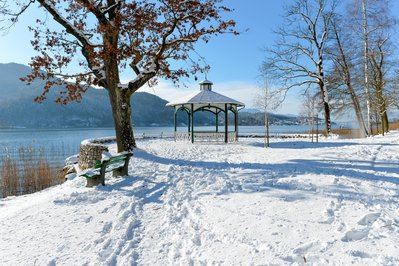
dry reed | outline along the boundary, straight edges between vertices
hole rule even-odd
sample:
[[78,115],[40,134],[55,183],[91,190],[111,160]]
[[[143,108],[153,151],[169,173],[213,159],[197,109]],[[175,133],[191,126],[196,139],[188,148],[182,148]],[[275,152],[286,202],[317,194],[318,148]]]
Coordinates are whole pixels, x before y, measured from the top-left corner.
[[3,162],[2,165],[1,171],[2,183],[2,191],[3,197],[12,196],[17,194],[18,188],[18,174],[16,162],[12,160],[8,157],[6,157]]
[[[359,129],[352,129],[345,128],[341,129],[333,129],[332,132],[333,134],[337,134],[338,135],[342,138],[360,138],[363,136],[362,135]],[[389,125],[389,129],[392,130],[398,130],[399,128],[399,122],[391,122]],[[373,135],[376,135],[381,134],[381,129],[380,127],[377,131],[377,128],[373,128]]]
[[35,192],[63,182],[65,177],[61,175],[59,170],[63,167],[59,164],[51,165],[46,158],[45,153],[43,148],[34,148],[30,146],[18,148],[17,156],[12,157],[8,154],[2,158],[1,173],[2,197],[26,194]]

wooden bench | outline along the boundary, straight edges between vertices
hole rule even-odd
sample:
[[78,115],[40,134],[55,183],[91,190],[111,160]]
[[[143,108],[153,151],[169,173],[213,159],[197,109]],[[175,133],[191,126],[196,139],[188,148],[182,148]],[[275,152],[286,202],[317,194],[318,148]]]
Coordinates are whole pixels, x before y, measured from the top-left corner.
[[95,186],[99,184],[105,185],[105,174],[112,171],[114,176],[124,176],[128,174],[128,170],[129,162],[130,158],[133,154],[129,152],[123,152],[114,156],[106,158],[107,159],[97,160],[94,168],[87,169],[79,175],[86,177],[87,183],[86,187],[91,187]]

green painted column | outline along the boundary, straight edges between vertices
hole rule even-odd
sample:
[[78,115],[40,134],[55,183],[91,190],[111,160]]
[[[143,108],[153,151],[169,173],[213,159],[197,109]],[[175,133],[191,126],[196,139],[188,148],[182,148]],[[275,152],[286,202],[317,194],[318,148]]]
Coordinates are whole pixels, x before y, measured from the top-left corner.
[[191,142],[194,143],[194,106],[195,105],[191,104]]
[[228,113],[227,104],[225,104],[225,143],[228,143]]
[[220,112],[216,111],[216,132],[220,131],[219,130],[219,126],[218,123],[219,125],[219,121],[218,117],[219,113]]
[[187,112],[187,115],[188,119],[187,117],[188,121],[188,132],[192,131],[191,130],[191,113],[189,112]]
[[178,108],[177,110],[175,106],[174,119],[174,138],[176,142],[177,123],[177,112]]
[[238,110],[236,105],[235,110],[235,127],[236,141],[238,141]]

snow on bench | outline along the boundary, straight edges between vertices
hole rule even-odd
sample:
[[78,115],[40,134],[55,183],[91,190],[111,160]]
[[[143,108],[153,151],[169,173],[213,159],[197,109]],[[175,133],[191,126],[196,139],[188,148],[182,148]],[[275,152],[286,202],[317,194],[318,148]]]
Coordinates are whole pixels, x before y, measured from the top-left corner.
[[105,173],[113,171],[113,176],[124,176],[128,174],[128,167],[130,158],[133,154],[130,152],[123,152],[113,156],[108,153],[103,153],[101,161],[97,160],[94,168],[89,168],[84,171],[79,175],[86,177],[87,182],[86,187],[91,187],[95,186],[99,184],[105,185]]

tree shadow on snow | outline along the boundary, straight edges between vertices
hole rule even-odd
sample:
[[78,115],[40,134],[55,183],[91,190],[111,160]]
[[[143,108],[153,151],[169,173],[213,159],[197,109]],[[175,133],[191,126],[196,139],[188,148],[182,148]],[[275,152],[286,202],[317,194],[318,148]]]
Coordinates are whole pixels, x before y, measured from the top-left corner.
[[[297,149],[302,149],[323,148],[344,147],[346,146],[359,145],[359,143],[353,142],[321,142],[315,143],[317,142],[304,141],[300,140],[302,141],[291,141],[283,142],[285,141],[279,142],[271,142],[269,148],[290,149],[296,150]],[[389,146],[398,146],[398,144],[384,143],[366,143],[360,145],[373,146],[382,146],[380,145]],[[249,146],[264,148],[264,142],[254,142],[252,143],[248,143]]]
[[[289,141],[285,142],[284,141],[280,142],[270,142],[270,147],[268,148],[274,149],[272,148],[291,149],[299,149],[318,148],[339,147],[354,145],[356,143],[346,142],[317,142],[319,143],[313,142],[313,143],[309,141]],[[262,142],[256,142],[252,143],[247,144],[255,147],[259,147],[264,148],[264,143]]]
[[[208,194],[219,195],[239,192],[244,193],[251,193],[264,192],[272,190],[279,190],[289,192],[281,194],[281,200],[289,202],[305,199],[315,193],[322,193],[329,196],[347,200],[360,201],[366,200],[371,203],[383,203],[390,200],[386,198],[379,198],[361,191],[357,191],[353,186],[353,184],[369,181],[368,185],[375,185],[377,189],[381,187],[380,181],[399,185],[397,162],[377,162],[365,160],[343,160],[335,158],[319,159],[297,159],[278,164],[244,163],[238,163],[203,161],[195,161],[166,158],[138,149],[134,152],[136,158],[160,164],[172,166],[179,166],[179,171],[185,171],[189,172],[194,168],[202,168],[209,173],[223,175],[226,169],[229,174],[225,176],[231,184],[230,188],[219,191],[199,193],[199,196]],[[155,173],[159,175],[171,175],[166,181],[157,182],[148,177],[135,175],[133,166],[130,176],[115,178],[107,176],[106,186],[96,186],[94,194],[91,189],[73,196],[59,199],[53,203],[60,204],[80,204],[95,203],[101,201],[107,197],[113,197],[115,191],[127,197],[136,197],[142,199],[144,204],[151,203],[163,204],[162,195],[175,185],[173,181],[174,173],[163,172]],[[309,175],[315,178],[319,175],[330,175],[332,180],[327,186],[315,186],[311,181],[307,182],[295,177],[301,175]],[[349,179],[352,183],[345,186],[345,182],[338,182],[343,178]]]
[[[310,193],[316,193],[322,190],[324,194],[343,199],[352,200],[356,201],[366,199],[375,203],[378,202],[383,203],[390,199],[379,198],[354,190],[353,186],[347,186],[338,182],[334,185],[334,180],[331,180],[331,185],[319,187],[311,183],[307,184],[297,182],[295,177],[301,175],[314,175],[317,179],[317,175],[330,175],[338,180],[342,177],[347,179],[354,183],[364,181],[368,181],[375,184],[376,187],[380,187],[381,181],[399,185],[399,179],[397,176],[399,169],[396,162],[378,162],[363,160],[349,161],[331,158],[324,160],[312,160],[300,159],[290,160],[285,163],[275,164],[245,163],[214,162],[206,161],[194,161],[166,158],[155,155],[142,150],[137,150],[135,157],[160,164],[180,166],[188,170],[194,167],[207,169],[216,173],[224,169],[228,170],[231,174],[241,177],[229,181],[237,182],[232,190],[223,191],[215,194],[224,194],[237,192],[252,193],[278,189],[291,192],[291,196],[284,195],[282,199],[286,201],[292,201],[304,199]],[[169,184],[163,188],[166,189],[171,185]],[[378,173],[384,173],[384,175],[378,175]],[[289,180],[283,180],[289,178]]]

